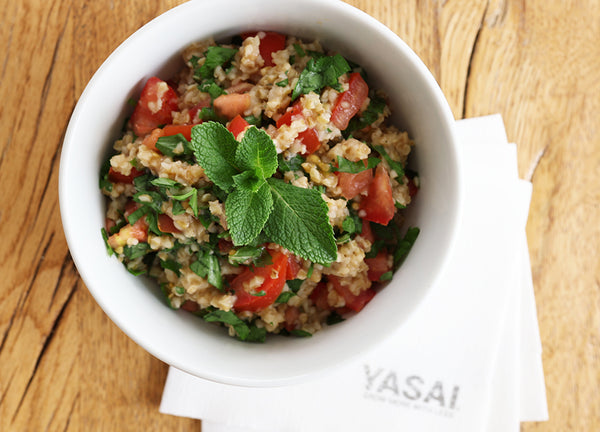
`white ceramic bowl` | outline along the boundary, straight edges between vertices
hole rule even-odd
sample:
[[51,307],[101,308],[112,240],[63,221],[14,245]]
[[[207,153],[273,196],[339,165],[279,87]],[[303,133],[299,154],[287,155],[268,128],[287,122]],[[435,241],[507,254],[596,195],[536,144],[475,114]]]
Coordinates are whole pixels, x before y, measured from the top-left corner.
[[[456,234],[461,206],[461,181],[457,146],[453,133],[453,117],[442,92],[425,66],[410,48],[384,25],[360,11],[342,2],[327,0],[231,0],[221,2],[197,0],[186,3],[167,12],[141,28],[116,49],[93,76],[76,106],[66,133],[61,157],[59,187],[62,221],[73,259],[87,287],[107,315],[130,337],[153,355],[171,365],[200,377],[224,383],[248,386],[272,386],[298,382],[323,372],[366,351],[382,341],[400,326],[435,285],[446,262]],[[392,101],[394,123],[409,131],[416,144],[411,162],[420,174],[421,189],[408,214],[408,224],[421,227],[421,234],[405,262],[392,281],[360,314],[307,338],[270,337],[265,344],[243,343],[227,336],[224,330],[183,311],[174,311],[165,306],[157,287],[152,281],[132,276],[115,258],[107,255],[100,231],[104,221],[105,201],[98,188],[98,173],[129,110],[127,100],[138,95],[147,78],[154,75],[168,77],[180,67],[180,53],[189,43],[211,37],[216,39],[255,29],[272,30],[321,41],[324,46],[336,50],[366,68],[372,86],[383,89]]]

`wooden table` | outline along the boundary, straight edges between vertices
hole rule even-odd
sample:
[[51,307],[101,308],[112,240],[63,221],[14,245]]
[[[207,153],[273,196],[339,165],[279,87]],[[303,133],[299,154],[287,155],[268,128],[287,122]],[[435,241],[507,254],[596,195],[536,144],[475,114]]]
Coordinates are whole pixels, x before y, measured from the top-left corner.
[[[81,281],[69,255],[59,216],[57,184],[61,143],[72,111],[89,78],[111,51],[140,26],[182,1],[110,0],[1,0],[0,154],[0,230],[3,240],[0,255],[0,431],[83,430],[129,431],[200,430],[200,422],[157,413],[167,367],[133,343],[102,313]],[[589,0],[566,2],[539,0],[453,0],[447,1],[351,0],[354,5],[373,15],[401,36],[427,64],[442,87],[456,118],[502,113],[510,141],[518,143],[519,175],[533,182],[533,196],[527,230],[544,352],[550,422],[523,425],[525,431],[600,431],[600,39],[600,3]]]

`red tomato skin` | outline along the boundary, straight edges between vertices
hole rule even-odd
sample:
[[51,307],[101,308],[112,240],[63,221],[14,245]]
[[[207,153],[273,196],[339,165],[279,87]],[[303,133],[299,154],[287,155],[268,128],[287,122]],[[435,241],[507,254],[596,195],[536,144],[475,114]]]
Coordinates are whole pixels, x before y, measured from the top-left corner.
[[184,125],[166,125],[162,130],[162,136],[171,136],[176,135],[180,133],[187,139],[185,140],[191,141],[191,130],[194,125],[190,124],[186,124]]
[[298,139],[305,145],[306,151],[302,154],[305,156],[314,153],[319,148],[321,144],[319,139],[318,134],[315,128],[310,128],[298,134]]
[[124,175],[110,167],[108,177],[111,182],[116,183],[133,184],[134,179],[144,174],[144,171],[137,170],[134,166],[131,169],[131,173],[128,175]]
[[[266,31],[262,37],[260,39],[259,51],[264,61],[264,66],[273,66],[272,54],[285,48],[286,36],[276,32]],[[259,32],[248,32],[241,35],[243,39],[256,36]]]
[[362,192],[367,190],[373,178],[373,169],[369,169],[355,174],[342,172],[336,172],[338,179],[338,186],[340,187],[343,197],[349,200],[354,198]]
[[284,315],[286,324],[285,327],[287,331],[291,331],[295,329],[296,325],[296,323],[300,314],[300,313],[297,307],[289,306],[286,310]]
[[375,295],[375,291],[371,288],[361,292],[357,295],[352,294],[347,286],[343,285],[338,277],[329,275],[329,279],[337,293],[345,299],[346,307],[350,309],[355,312],[360,312],[364,307]]
[[180,308],[189,312],[195,312],[199,310],[199,307],[198,303],[195,302],[190,300],[187,300],[183,302]]
[[372,244],[375,242],[375,236],[373,232],[369,221],[362,219],[362,228],[360,236],[361,236],[367,240]]
[[[172,122],[172,111],[178,110],[177,95],[175,91],[164,81],[156,77],[150,77],[146,83],[143,89],[139,100],[135,108],[130,120],[134,133],[138,136],[144,136],[160,125],[168,124]],[[151,107],[155,105],[158,107],[155,113]]]
[[328,290],[326,282],[319,282],[313,290],[309,296],[309,297],[313,302],[318,309],[325,310],[331,310],[332,308],[328,302]]
[[[268,306],[274,303],[281,292],[285,283],[288,263],[287,255],[282,252],[270,252],[272,259],[272,263],[264,267],[258,267],[253,269],[249,267],[233,279],[231,285],[234,290],[237,297],[233,307],[236,311],[248,311],[255,312]],[[245,290],[243,285],[256,276],[260,276],[265,279],[262,285],[254,290],[256,292],[265,291],[265,296],[255,296],[249,293]],[[277,278],[272,278],[272,274],[276,272]]]
[[181,231],[174,225],[174,221],[169,215],[165,214],[159,214],[157,224],[160,231],[166,233],[180,233]]
[[284,125],[291,125],[293,118],[297,116],[302,115],[302,107],[299,100],[292,105],[292,106],[287,108],[286,112],[276,121],[276,127],[278,128]]
[[[306,151],[302,154],[305,156],[314,153],[321,145],[316,128],[310,128],[298,134],[298,139],[306,146]],[[291,107],[288,107],[287,111],[277,120],[276,125],[278,128],[284,125],[290,126],[295,117],[302,116],[302,106],[299,100]]]
[[237,138],[241,132],[243,132],[246,128],[250,126],[248,122],[240,115],[238,115],[232,119],[227,127],[227,128],[234,136],[237,140]]
[[355,72],[355,73],[350,74],[349,83],[349,88],[338,96],[333,109],[331,119],[332,123],[341,130],[345,130],[348,126],[350,119],[357,114],[367,98],[369,89],[367,84],[359,73]]
[[388,224],[394,216],[396,209],[394,202],[389,175],[384,167],[381,164],[377,166],[374,178],[369,186],[368,195],[361,199],[360,207],[365,213],[363,219],[384,225]]
[[291,280],[296,279],[298,273],[300,269],[300,266],[296,259],[297,258],[293,255],[289,255],[288,260],[288,264],[286,274],[286,278],[287,280]]
[[389,264],[388,256],[390,255],[384,250],[381,250],[375,257],[371,258],[365,258],[365,263],[368,265],[369,269],[367,274],[370,281],[379,281],[382,275],[387,272],[392,270]]

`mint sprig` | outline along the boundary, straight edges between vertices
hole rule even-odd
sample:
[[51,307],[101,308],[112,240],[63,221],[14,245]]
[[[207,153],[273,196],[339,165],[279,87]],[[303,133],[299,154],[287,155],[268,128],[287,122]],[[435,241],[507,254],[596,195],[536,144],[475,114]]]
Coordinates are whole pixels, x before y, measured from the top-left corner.
[[225,202],[225,211],[232,241],[236,247],[252,244],[259,235],[265,235],[271,241],[277,243],[303,258],[322,264],[327,264],[337,259],[337,249],[332,227],[329,222],[327,205],[318,191],[294,186],[272,176],[277,171],[278,159],[274,144],[265,131],[252,127],[247,129],[241,142],[237,142],[233,136],[222,124],[214,122],[205,122],[193,128],[191,146],[198,162],[213,183],[228,193]]

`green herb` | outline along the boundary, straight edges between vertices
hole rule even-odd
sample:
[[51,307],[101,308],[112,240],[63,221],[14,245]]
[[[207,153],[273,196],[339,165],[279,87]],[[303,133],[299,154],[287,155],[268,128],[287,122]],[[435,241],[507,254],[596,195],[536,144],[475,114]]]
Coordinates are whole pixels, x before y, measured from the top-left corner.
[[185,289],[183,287],[177,286],[175,288],[175,293],[178,295],[184,295],[185,293]]
[[198,114],[198,118],[203,121],[215,121],[221,123],[226,123],[227,120],[222,118],[218,116],[214,109],[209,107],[205,107],[200,110]]
[[289,300],[291,298],[297,295],[294,292],[290,291],[284,291],[286,292],[282,292],[275,301],[275,303],[287,303]]
[[295,279],[286,282],[288,286],[288,287],[293,293],[297,294],[302,285],[304,281],[304,280],[299,279]]
[[164,197],[160,193],[155,191],[143,190],[133,195],[133,200],[138,203],[150,208],[157,212],[160,212],[162,203],[164,201]]
[[125,257],[131,260],[141,257],[148,253],[151,249],[147,242],[141,242],[137,244],[130,246],[125,246],[123,249],[123,253]]
[[167,304],[171,309],[175,309],[170,300],[169,295],[170,293],[168,287],[168,283],[162,283],[161,285],[160,283],[160,288],[164,296],[164,298]]
[[402,178],[404,175],[404,169],[401,163],[393,160],[387,153],[383,146],[374,145],[373,147],[386,161],[392,169],[396,172],[398,176],[396,180],[402,185]]
[[171,198],[174,200],[178,201],[182,201],[190,197],[196,192],[197,192],[195,188],[191,188],[189,191],[183,194],[176,195],[172,195]]
[[346,217],[342,223],[342,229],[346,232],[350,234],[358,234],[362,232],[362,221],[355,210],[348,204],[349,215],[350,216]]
[[249,125],[253,125],[257,127],[260,127],[262,122],[262,118],[251,115],[249,116],[244,117],[244,118]]
[[347,159],[337,155],[338,166],[337,167],[332,164],[331,167],[332,171],[337,172],[342,172],[356,174],[369,169],[376,167],[379,163],[380,159],[372,157],[367,158],[366,166],[363,160],[353,162]]
[[392,271],[389,271],[382,274],[379,279],[381,281],[387,281],[392,279],[393,273]]
[[172,158],[185,155],[191,155],[191,150],[189,146],[189,143],[185,137],[180,133],[170,136],[165,136],[158,138],[156,144],[156,148],[163,154]]
[[139,276],[144,274],[147,272],[145,268],[138,268],[132,267],[130,263],[127,263],[126,266],[125,266],[129,273],[130,273],[135,276]]
[[394,253],[394,267],[397,269],[402,263],[410,251],[416,240],[421,230],[417,227],[409,227],[403,239],[399,243],[395,252]]
[[264,251],[264,247],[244,246],[235,251],[234,253],[229,255],[228,259],[231,264],[236,265],[244,264],[250,260],[253,261],[258,258],[262,255]]
[[106,192],[111,192],[113,187],[112,183],[109,179],[109,173],[111,165],[110,164],[110,159],[107,159],[103,164],[100,171],[99,184],[99,188],[108,191]]
[[289,57],[289,61],[290,65],[294,65],[295,63],[295,55],[292,55]]
[[276,85],[280,87],[284,87],[288,85],[289,81],[288,78],[285,79],[276,83]]
[[135,107],[137,105],[137,101],[135,99],[131,98],[129,98],[127,102],[129,106]]
[[333,325],[341,322],[346,320],[341,316],[341,315],[334,311],[329,315],[327,316],[326,320],[326,324],[329,325]]
[[191,263],[190,268],[194,273],[208,281],[213,286],[223,292],[223,280],[221,276],[221,271],[219,262],[217,256],[213,254],[210,250],[205,250],[201,249],[197,254],[197,260]]
[[180,275],[180,270],[182,266],[179,262],[172,260],[162,260],[161,258],[160,263],[161,267],[172,271],[179,277]]
[[[194,78],[198,81],[205,79],[209,79],[213,78],[214,72],[217,67],[225,64],[230,60],[231,60],[238,50],[233,48],[228,48],[217,46],[210,46],[204,54],[205,56],[205,61],[203,65],[195,69],[194,74]],[[196,63],[197,65],[197,58]]]
[[283,154],[278,154],[278,164],[279,170],[283,172],[292,171],[296,171],[301,169],[301,165],[305,162],[305,159],[301,156],[297,154],[288,159],[284,158]]
[[195,217],[198,217],[199,212],[198,205],[198,190],[193,188],[193,192],[188,202],[189,205],[192,210]]
[[249,326],[246,322],[241,319],[232,311],[214,310],[203,316],[203,319],[208,322],[218,322],[229,325],[234,329],[238,338],[243,341],[250,341],[263,342],[265,338],[266,332],[265,328],[260,329],[255,326]]
[[105,244],[106,250],[108,255],[111,256],[115,253],[112,247],[109,245],[108,240],[109,237],[107,232],[105,228],[102,228],[101,230],[101,234],[104,242]]
[[177,187],[181,185],[176,181],[168,178],[167,178],[156,178],[150,181],[151,184],[160,188],[168,188]]
[[226,94],[225,90],[221,87],[213,80],[205,80],[202,84],[198,85],[198,88],[201,92],[208,93],[213,100],[221,95]]
[[185,210],[182,205],[180,201],[173,201],[172,204],[172,211],[173,215],[179,215],[185,213]]
[[350,233],[344,233],[344,234],[336,236],[336,243],[339,245],[346,243],[351,240],[351,236]]
[[311,337],[312,335],[311,333],[303,330],[297,329],[295,329],[290,331],[290,334],[297,337]]
[[262,291],[254,292],[250,293],[252,296],[261,297],[266,295],[266,292],[264,290],[260,290]]
[[312,189],[322,194],[326,193],[326,187],[323,185],[314,185]]
[[314,263],[311,263],[307,272],[307,279],[311,279],[309,278],[312,276],[314,269]]
[[268,238],[304,258],[324,264],[333,261],[337,258],[337,249],[327,214],[328,208],[318,192],[294,186],[272,177],[278,167],[277,154],[272,140],[264,131],[252,127],[247,130],[239,146],[233,136],[224,126],[214,122],[207,122],[192,128],[192,147],[197,160],[213,183],[225,191],[230,192],[225,201],[225,210],[233,243],[237,246],[250,245],[263,229]]
[[306,67],[301,73],[297,83],[292,94],[292,100],[295,100],[298,96],[312,92],[319,93],[324,87],[329,86],[339,91],[343,90],[338,80],[340,76],[349,71],[350,67],[344,58],[341,55],[337,54],[333,56],[323,56],[317,59],[311,58]]
[[304,57],[306,54],[305,49],[304,51],[303,47],[298,44],[293,44],[293,47],[298,57]]

